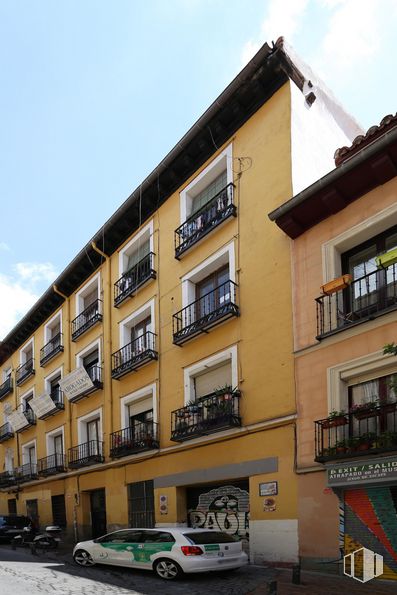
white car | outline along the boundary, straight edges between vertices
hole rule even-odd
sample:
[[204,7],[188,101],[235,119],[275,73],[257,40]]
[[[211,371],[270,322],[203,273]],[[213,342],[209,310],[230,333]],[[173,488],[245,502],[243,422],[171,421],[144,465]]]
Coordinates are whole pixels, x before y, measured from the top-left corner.
[[185,573],[227,570],[238,568],[248,563],[248,557],[242,550],[242,543],[232,536],[215,530],[184,528],[144,529],[134,528],[116,531],[96,539],[77,543],[73,551],[73,557],[76,563],[82,566],[90,566],[96,563],[123,566],[134,568],[154,570],[161,578],[171,580]]

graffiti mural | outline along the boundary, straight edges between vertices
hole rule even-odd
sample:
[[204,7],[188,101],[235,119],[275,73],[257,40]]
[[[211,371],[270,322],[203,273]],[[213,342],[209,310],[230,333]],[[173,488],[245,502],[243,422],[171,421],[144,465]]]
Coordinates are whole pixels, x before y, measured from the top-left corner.
[[188,511],[189,525],[196,528],[205,528],[224,531],[229,534],[237,536],[241,539],[248,540],[249,536],[249,492],[245,490],[231,485],[217,487],[199,495],[197,504],[195,508]]

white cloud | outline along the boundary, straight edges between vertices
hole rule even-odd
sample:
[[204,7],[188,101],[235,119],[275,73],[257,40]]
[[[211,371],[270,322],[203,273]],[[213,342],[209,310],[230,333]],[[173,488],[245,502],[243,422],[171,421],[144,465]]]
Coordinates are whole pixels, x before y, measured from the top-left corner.
[[52,281],[56,278],[57,274],[54,267],[50,262],[45,263],[17,263],[14,267],[15,274],[11,276],[0,274],[0,339],[6,335],[34,304],[42,293]]
[[8,244],[4,242],[0,242],[0,251],[5,251],[7,252],[11,251],[11,250]]
[[278,39],[278,37],[283,36],[291,43],[296,33],[299,29],[309,4],[309,0],[270,0],[265,18],[261,25],[260,33],[256,39],[252,39],[247,41],[242,50],[241,57],[241,62],[245,65],[253,56],[265,42],[269,43]]

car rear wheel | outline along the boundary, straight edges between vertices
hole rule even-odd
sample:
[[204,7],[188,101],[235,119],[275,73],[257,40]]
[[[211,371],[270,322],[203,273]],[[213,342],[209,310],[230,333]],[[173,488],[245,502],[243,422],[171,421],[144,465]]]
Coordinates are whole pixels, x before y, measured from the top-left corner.
[[90,566],[94,565],[94,562],[91,556],[87,551],[83,550],[77,550],[74,554],[73,556],[74,560],[78,565],[83,566]]
[[175,562],[169,559],[162,559],[157,561],[156,561],[154,565],[154,569],[157,575],[161,578],[167,580],[174,580],[180,577],[183,573],[181,567]]

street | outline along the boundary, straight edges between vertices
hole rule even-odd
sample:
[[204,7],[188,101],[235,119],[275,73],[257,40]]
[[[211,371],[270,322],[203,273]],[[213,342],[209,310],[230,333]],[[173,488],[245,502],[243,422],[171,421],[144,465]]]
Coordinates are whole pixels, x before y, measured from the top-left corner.
[[188,594],[195,595],[220,595],[243,595],[253,591],[264,583],[271,575],[271,571],[257,567],[250,566],[238,571],[196,575],[191,575],[175,582],[169,583],[158,578],[150,572],[103,566],[84,568],[74,565],[70,556],[53,556],[53,559],[32,556],[28,550],[12,551],[10,545],[1,545],[0,550],[0,594],[12,593],[12,595],[39,595],[56,593],[60,595],[103,595],[107,594],[168,595]]

